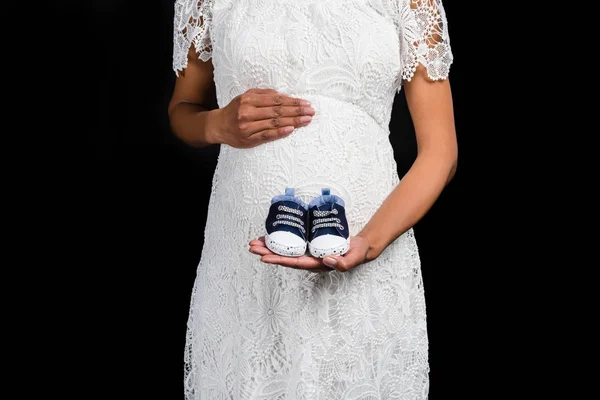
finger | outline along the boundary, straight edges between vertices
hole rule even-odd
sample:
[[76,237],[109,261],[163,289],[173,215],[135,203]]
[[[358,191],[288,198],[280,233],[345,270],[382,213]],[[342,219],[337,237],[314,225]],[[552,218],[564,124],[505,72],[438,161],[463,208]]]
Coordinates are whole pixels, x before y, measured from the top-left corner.
[[249,122],[274,119],[275,118],[294,117],[307,115],[308,116],[314,116],[315,112],[315,109],[309,106],[274,106],[270,107],[266,107],[250,108],[245,111],[244,119],[245,119]]
[[364,252],[359,248],[351,248],[342,256],[336,255],[328,256],[323,259],[324,264],[341,272],[345,272],[355,267],[363,262],[365,258]]
[[272,254],[274,255],[265,255],[260,260],[266,263],[277,264],[283,266],[295,268],[306,269],[314,269],[323,267],[321,260],[314,257],[303,256],[297,257],[288,257]]
[[254,245],[256,246],[251,246],[249,250],[252,253],[263,256],[267,255],[271,255],[274,254],[274,253],[264,246],[258,246]]
[[249,246],[263,246],[267,245],[265,243],[264,237],[262,238],[252,240],[249,242]]
[[294,128],[308,125],[312,119],[310,115],[305,116],[273,118],[266,120],[262,120],[254,121],[244,124],[242,132],[250,136],[256,134],[260,135],[267,130],[274,130],[283,135],[291,133],[288,127]]
[[279,93],[266,93],[262,94],[258,93],[252,95],[248,97],[248,103],[257,107],[287,106],[310,106],[310,102],[303,99],[289,96],[285,94]]
[[331,268],[331,269],[342,270],[342,272],[346,270],[347,265],[343,259],[339,256],[328,256],[323,259],[324,266],[325,265]]
[[290,135],[294,131],[295,127],[286,127],[286,129],[272,129],[263,131],[259,133],[255,133],[248,138],[254,145],[258,145],[263,143],[272,141],[286,137]]
[[259,94],[265,94],[274,93],[278,93],[275,89],[269,88],[252,88],[254,89],[249,89],[248,92],[251,92]]

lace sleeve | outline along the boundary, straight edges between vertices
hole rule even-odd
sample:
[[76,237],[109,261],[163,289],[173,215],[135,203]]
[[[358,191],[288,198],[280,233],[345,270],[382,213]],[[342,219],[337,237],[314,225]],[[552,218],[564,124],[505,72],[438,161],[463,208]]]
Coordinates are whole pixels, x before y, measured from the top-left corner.
[[451,50],[445,11],[441,0],[399,0],[399,26],[401,39],[400,43],[402,67],[401,76],[402,80],[410,81],[414,75],[418,64],[422,64],[426,69],[429,77],[433,80],[440,80],[448,77],[450,67],[453,61],[453,55]]
[[174,21],[173,54],[173,69],[177,74],[187,67],[187,58],[190,47],[193,44],[200,59],[206,61],[212,57],[212,45],[210,37],[210,26],[212,22],[212,7],[214,0],[175,0]]

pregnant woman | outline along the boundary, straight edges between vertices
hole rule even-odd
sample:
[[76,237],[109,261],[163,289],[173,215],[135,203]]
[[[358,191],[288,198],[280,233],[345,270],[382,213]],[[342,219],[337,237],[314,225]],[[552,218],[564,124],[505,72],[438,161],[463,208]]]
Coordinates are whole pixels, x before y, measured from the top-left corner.
[[[185,399],[312,399],[335,400],[370,399],[427,399],[429,387],[428,345],[424,293],[419,256],[412,227],[427,212],[454,174],[458,157],[450,86],[447,77],[453,59],[442,0],[176,0],[173,62],[177,77],[168,112],[174,134],[191,146],[221,145],[212,185],[204,243],[191,301],[185,357]],[[351,246],[345,254],[322,258],[309,256],[288,257],[272,253],[265,245],[265,223],[273,197],[281,194],[292,187],[295,196],[308,204],[326,188],[344,200]],[[418,156],[407,174],[400,180],[389,139],[389,125],[394,97],[403,88],[418,142]]]

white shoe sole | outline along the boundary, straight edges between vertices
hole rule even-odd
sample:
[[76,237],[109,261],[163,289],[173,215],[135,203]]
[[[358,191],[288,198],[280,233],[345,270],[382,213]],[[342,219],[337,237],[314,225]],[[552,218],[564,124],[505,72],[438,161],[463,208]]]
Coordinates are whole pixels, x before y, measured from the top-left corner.
[[310,242],[308,245],[309,251],[312,256],[320,258],[323,258],[330,255],[343,255],[349,250],[350,242],[348,238],[344,243],[335,247],[327,248],[315,248]]
[[306,243],[302,246],[292,246],[285,244],[278,243],[272,240],[268,234],[265,237],[265,243],[268,249],[275,253],[279,255],[292,257],[296,257],[303,256],[306,252]]

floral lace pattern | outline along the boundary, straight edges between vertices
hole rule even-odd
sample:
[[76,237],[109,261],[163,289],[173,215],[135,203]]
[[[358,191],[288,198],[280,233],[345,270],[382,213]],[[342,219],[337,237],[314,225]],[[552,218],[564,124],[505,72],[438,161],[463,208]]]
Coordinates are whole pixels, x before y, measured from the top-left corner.
[[434,80],[446,79],[453,60],[453,56],[451,51],[445,12],[440,0],[408,0],[399,2],[398,17],[396,19],[403,44],[401,54],[403,68],[401,78],[410,81],[418,65],[421,64],[426,67],[429,77]]
[[188,51],[193,44],[201,60],[206,61],[212,56],[212,47],[210,37],[210,29],[212,17],[212,7],[215,0],[196,0],[192,1],[175,1],[174,21],[173,56],[173,68],[177,71],[184,69],[187,65],[187,59]]
[[420,62],[433,80],[446,78],[452,58],[441,1],[437,0],[180,0],[176,2],[173,68],[178,71],[186,67],[188,48],[193,44],[202,60],[212,59],[218,104],[222,107],[250,88],[270,88],[309,100],[316,111],[311,123],[285,138],[249,149],[238,149],[222,144],[213,180],[203,248],[192,295],[185,353],[185,394],[187,400],[210,399],[340,399],[427,399],[428,390],[428,349],[425,303],[417,245],[411,229],[397,239],[375,260],[347,272],[314,273],[264,264],[247,250],[249,240],[262,236],[271,198],[287,187],[295,187],[297,196],[308,204],[326,186],[345,200],[350,234],[357,235],[400,180],[389,139],[389,125],[394,97],[403,80],[409,80]]

